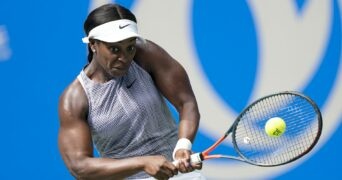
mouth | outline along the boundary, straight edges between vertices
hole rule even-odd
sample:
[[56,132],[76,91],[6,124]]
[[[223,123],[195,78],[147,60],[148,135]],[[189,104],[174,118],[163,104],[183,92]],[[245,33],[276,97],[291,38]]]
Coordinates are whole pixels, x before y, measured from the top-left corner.
[[122,74],[127,72],[125,71],[128,71],[130,64],[124,63],[114,63],[116,64],[111,64],[113,65],[109,66],[110,67],[110,71],[112,71],[112,73],[117,74]]
[[121,66],[117,66],[119,67],[113,67],[110,69],[115,70],[124,70],[125,68]]
[[121,74],[126,72],[127,71],[127,67],[125,66],[114,66],[116,67],[111,67],[111,69],[112,73],[117,74]]
[[127,66],[126,66],[122,64],[120,65],[119,65],[111,67],[111,69],[123,70],[127,69]]

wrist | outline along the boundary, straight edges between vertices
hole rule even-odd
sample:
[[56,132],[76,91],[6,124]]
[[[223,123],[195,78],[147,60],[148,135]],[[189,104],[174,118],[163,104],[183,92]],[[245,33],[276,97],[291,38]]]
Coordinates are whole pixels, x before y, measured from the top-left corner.
[[173,152],[173,155],[172,156],[175,161],[175,156],[177,151],[181,149],[188,150],[190,151],[192,148],[192,144],[190,140],[186,138],[180,138],[177,142]]
[[138,156],[137,158],[136,156],[134,161],[136,162],[134,168],[139,170],[142,171],[140,170],[145,170],[146,160],[146,156]]

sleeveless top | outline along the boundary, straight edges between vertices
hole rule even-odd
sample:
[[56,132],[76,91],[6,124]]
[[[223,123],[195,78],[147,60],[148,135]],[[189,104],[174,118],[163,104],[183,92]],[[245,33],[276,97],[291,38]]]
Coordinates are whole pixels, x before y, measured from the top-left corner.
[[[150,75],[143,69],[133,61],[126,75],[121,77],[112,79],[105,83],[97,83],[88,78],[83,69],[77,77],[86,93],[89,105],[88,122],[91,132],[93,142],[101,157],[118,159],[148,155],[162,155],[172,162],[172,152],[178,139],[177,134],[177,127],[172,117],[165,100],[156,87]],[[150,176],[142,171],[128,178],[128,179],[141,178],[146,178]]]

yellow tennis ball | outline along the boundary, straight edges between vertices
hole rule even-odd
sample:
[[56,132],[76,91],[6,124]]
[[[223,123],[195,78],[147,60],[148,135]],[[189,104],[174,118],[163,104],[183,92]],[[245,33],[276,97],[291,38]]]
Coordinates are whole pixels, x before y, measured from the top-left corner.
[[270,119],[266,122],[265,129],[265,131],[268,136],[274,137],[278,137],[282,135],[285,132],[286,128],[286,124],[284,120],[282,118],[278,117],[274,117]]

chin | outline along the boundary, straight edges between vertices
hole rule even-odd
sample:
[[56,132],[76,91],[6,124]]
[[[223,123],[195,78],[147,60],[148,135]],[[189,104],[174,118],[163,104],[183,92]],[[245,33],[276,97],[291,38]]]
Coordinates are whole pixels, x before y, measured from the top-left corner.
[[116,69],[111,71],[110,70],[110,75],[114,77],[119,77],[124,76],[127,72],[127,70],[120,70]]

